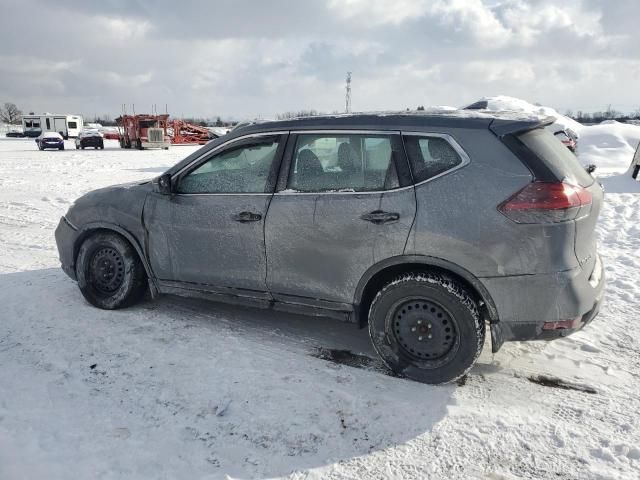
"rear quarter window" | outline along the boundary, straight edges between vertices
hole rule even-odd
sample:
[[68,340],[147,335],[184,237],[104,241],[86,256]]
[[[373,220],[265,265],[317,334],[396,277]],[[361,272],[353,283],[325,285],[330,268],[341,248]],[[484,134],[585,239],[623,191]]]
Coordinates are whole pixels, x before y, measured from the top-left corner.
[[424,136],[412,135],[407,135],[403,136],[405,147],[410,162],[415,184],[434,177],[459,166],[463,163],[463,159],[453,146],[449,142],[446,138],[435,136],[430,136],[426,134]]
[[580,163],[575,154],[570,151],[562,142],[547,130],[541,128],[528,131],[522,134],[518,135],[518,139],[542,162],[560,180],[564,180],[575,185],[588,186],[592,184],[594,180]]

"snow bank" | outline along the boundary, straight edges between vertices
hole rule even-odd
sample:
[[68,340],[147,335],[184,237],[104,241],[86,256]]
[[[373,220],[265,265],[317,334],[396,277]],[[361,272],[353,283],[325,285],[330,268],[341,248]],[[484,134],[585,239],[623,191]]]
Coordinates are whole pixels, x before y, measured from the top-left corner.
[[511,111],[529,114],[551,116],[555,117],[556,121],[547,128],[554,132],[566,129],[570,129],[578,135],[578,155],[580,162],[584,165],[596,165],[598,172],[624,172],[629,168],[640,139],[640,125],[626,124],[612,120],[608,120],[598,125],[583,125],[568,117],[561,114],[551,107],[535,105],[518,98],[501,95],[500,96],[484,97],[478,102],[486,102],[486,110],[493,111]]
[[629,168],[640,139],[640,126],[608,121],[599,125],[585,126],[581,127],[578,148],[579,158],[583,164],[593,164],[597,166],[599,171],[605,170],[610,171],[625,171]]
[[578,134],[583,125],[568,117],[561,114],[553,108],[533,104],[521,99],[509,96],[499,95],[500,96],[484,97],[478,102],[487,102],[486,110],[493,111],[510,111],[541,116],[551,116],[556,118],[556,120],[551,128],[553,132],[569,128]]

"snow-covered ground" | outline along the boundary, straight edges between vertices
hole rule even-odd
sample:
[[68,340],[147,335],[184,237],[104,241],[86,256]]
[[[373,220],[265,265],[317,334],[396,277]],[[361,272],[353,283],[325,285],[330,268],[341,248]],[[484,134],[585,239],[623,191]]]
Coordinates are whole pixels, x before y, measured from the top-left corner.
[[[76,197],[97,187],[155,176],[194,149],[174,146],[168,151],[121,150],[109,140],[104,151],[75,151],[70,141],[65,151],[37,151],[33,140],[1,138],[0,149],[0,479],[172,479],[176,478],[407,479],[441,478],[514,479],[636,479],[640,477],[640,324],[637,313],[640,306],[640,184],[617,174],[602,179],[608,194],[598,230],[609,283],[606,304],[593,324],[573,337],[550,343],[507,344],[493,357],[488,347],[463,384],[433,387],[386,375],[373,360],[366,332],[344,323],[174,298],[149,301],[125,311],[100,311],[86,304],[74,283],[59,268],[53,235],[57,221]],[[317,358],[318,348],[350,350],[366,357],[351,360],[369,365],[360,369]],[[559,379],[567,388],[550,387]]]

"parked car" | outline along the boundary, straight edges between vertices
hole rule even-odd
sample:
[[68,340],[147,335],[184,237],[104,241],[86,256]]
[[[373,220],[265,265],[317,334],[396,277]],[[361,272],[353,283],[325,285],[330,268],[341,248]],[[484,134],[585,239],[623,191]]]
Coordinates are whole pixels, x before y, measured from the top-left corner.
[[583,328],[597,315],[603,294],[604,270],[596,248],[595,226],[602,205],[603,189],[544,127],[546,122],[524,118],[459,115],[455,113],[438,115],[392,114],[308,118],[248,125],[204,146],[152,181],[103,188],[80,197],[61,220],[55,234],[63,270],[76,282],[87,301],[103,310],[133,306],[146,293],[187,295],[349,319],[368,330],[374,347],[386,364],[400,375],[428,383],[450,382],[467,373],[481,352],[488,324],[494,353],[506,341],[562,338]]
[[102,134],[103,138],[104,139],[115,140],[119,140],[120,138],[120,133],[118,127],[101,127],[98,131]]
[[37,143],[39,149],[42,150],[50,148],[56,148],[54,149],[64,150],[64,142],[63,138],[59,133],[55,132],[43,132],[35,139],[36,145]]
[[576,153],[577,149],[577,141],[578,137],[573,131],[569,129],[555,131],[554,135],[560,140],[563,145],[569,149],[572,153]]
[[6,133],[6,137],[15,138],[21,138],[25,137],[25,135],[23,131],[17,130],[10,130]]
[[75,145],[76,149],[84,149],[87,147],[92,147],[96,149],[104,149],[104,140],[102,135],[99,131],[95,130],[82,130],[79,134],[75,141]]

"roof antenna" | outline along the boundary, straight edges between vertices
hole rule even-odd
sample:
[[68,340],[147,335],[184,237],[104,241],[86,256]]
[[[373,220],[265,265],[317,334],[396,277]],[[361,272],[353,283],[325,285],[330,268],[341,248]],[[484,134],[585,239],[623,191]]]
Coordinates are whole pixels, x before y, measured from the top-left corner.
[[347,72],[346,83],[345,107],[345,112],[347,113],[351,113],[351,76],[352,72]]

